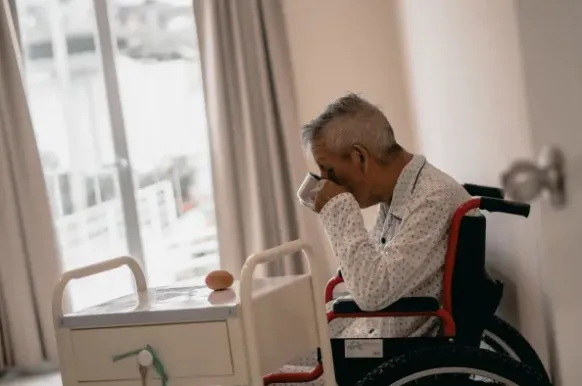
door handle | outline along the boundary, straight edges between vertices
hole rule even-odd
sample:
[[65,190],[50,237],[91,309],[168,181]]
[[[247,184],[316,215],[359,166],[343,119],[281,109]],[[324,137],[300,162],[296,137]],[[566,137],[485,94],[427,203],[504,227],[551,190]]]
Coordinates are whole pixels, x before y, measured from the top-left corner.
[[542,195],[546,195],[549,199],[551,205],[555,208],[561,208],[565,206],[566,202],[565,176],[564,157],[560,149],[553,147],[546,147],[541,151],[537,161],[525,160],[518,160],[512,163],[508,169],[502,175],[502,185],[508,196],[515,200],[528,203],[536,199]]
[[127,159],[122,157],[118,157],[114,162],[107,164],[103,165],[103,168],[107,169],[111,169],[120,170],[126,169],[129,167],[129,163]]

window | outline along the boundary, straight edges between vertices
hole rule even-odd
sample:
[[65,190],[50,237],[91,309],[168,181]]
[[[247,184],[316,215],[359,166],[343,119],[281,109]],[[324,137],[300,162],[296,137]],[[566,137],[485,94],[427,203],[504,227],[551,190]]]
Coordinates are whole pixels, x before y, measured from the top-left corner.
[[[128,253],[139,259],[146,271],[150,285],[166,285],[182,280],[197,278],[218,267],[218,257],[208,138],[200,64],[192,2],[188,0],[16,0],[18,5],[28,97],[65,269],[75,268]],[[134,289],[128,271],[118,270],[70,284],[74,310],[124,295]]]

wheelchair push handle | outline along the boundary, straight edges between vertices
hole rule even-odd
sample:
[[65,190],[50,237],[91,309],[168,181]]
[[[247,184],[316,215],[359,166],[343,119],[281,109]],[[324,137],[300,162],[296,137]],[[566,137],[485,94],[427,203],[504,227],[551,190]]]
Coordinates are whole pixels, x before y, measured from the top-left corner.
[[516,215],[522,216],[527,218],[530,213],[530,205],[525,203],[518,202],[494,198],[484,197],[480,197],[480,203],[479,208],[490,212],[497,212]]
[[504,190],[499,188],[487,186],[466,183],[463,186],[468,193],[472,196],[488,197],[489,198],[504,199]]

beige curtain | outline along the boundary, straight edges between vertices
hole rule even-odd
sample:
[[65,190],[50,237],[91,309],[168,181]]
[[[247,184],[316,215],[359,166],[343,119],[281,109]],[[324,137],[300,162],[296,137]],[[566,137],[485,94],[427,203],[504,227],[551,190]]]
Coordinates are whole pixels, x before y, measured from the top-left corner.
[[9,0],[0,0],[0,322],[4,359],[9,365],[24,369],[33,369],[47,361],[57,363],[57,354],[51,314],[51,294],[60,272],[59,262],[52,221],[44,180],[27,103],[22,74],[19,42],[15,21],[14,4],[9,4]]
[[[315,215],[297,204],[295,193],[306,171],[306,160],[300,146],[292,74],[280,1],[260,0],[193,0],[201,54],[210,134],[216,209],[219,232],[219,244],[222,267],[237,274],[248,255],[300,237],[310,241],[322,262],[330,252]],[[302,272],[301,260],[295,256],[287,259],[284,263],[269,267],[267,274],[276,275]]]

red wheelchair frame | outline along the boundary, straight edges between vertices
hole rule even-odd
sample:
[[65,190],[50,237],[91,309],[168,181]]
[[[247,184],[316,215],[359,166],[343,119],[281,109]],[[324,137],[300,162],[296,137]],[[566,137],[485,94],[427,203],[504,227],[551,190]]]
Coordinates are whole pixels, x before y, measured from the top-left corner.
[[[485,197],[475,197],[460,205],[455,212],[451,221],[447,252],[445,258],[443,280],[443,292],[441,305],[437,310],[416,312],[412,311],[402,312],[359,312],[338,314],[332,310],[327,313],[328,323],[337,318],[380,317],[436,316],[443,321],[443,336],[453,338],[456,334],[456,327],[453,315],[453,276],[457,254],[457,249],[462,220],[471,211],[477,209],[493,212],[498,212],[529,217],[530,208],[528,204],[503,200],[503,192],[499,189],[466,184],[465,188],[472,195],[481,195]],[[294,373],[275,373],[264,376],[264,385],[276,383],[300,383],[314,381],[323,374],[323,367],[320,360],[310,372]],[[333,300],[334,287],[343,282],[343,278],[339,272],[338,275],[329,280],[325,289],[325,304]]]

